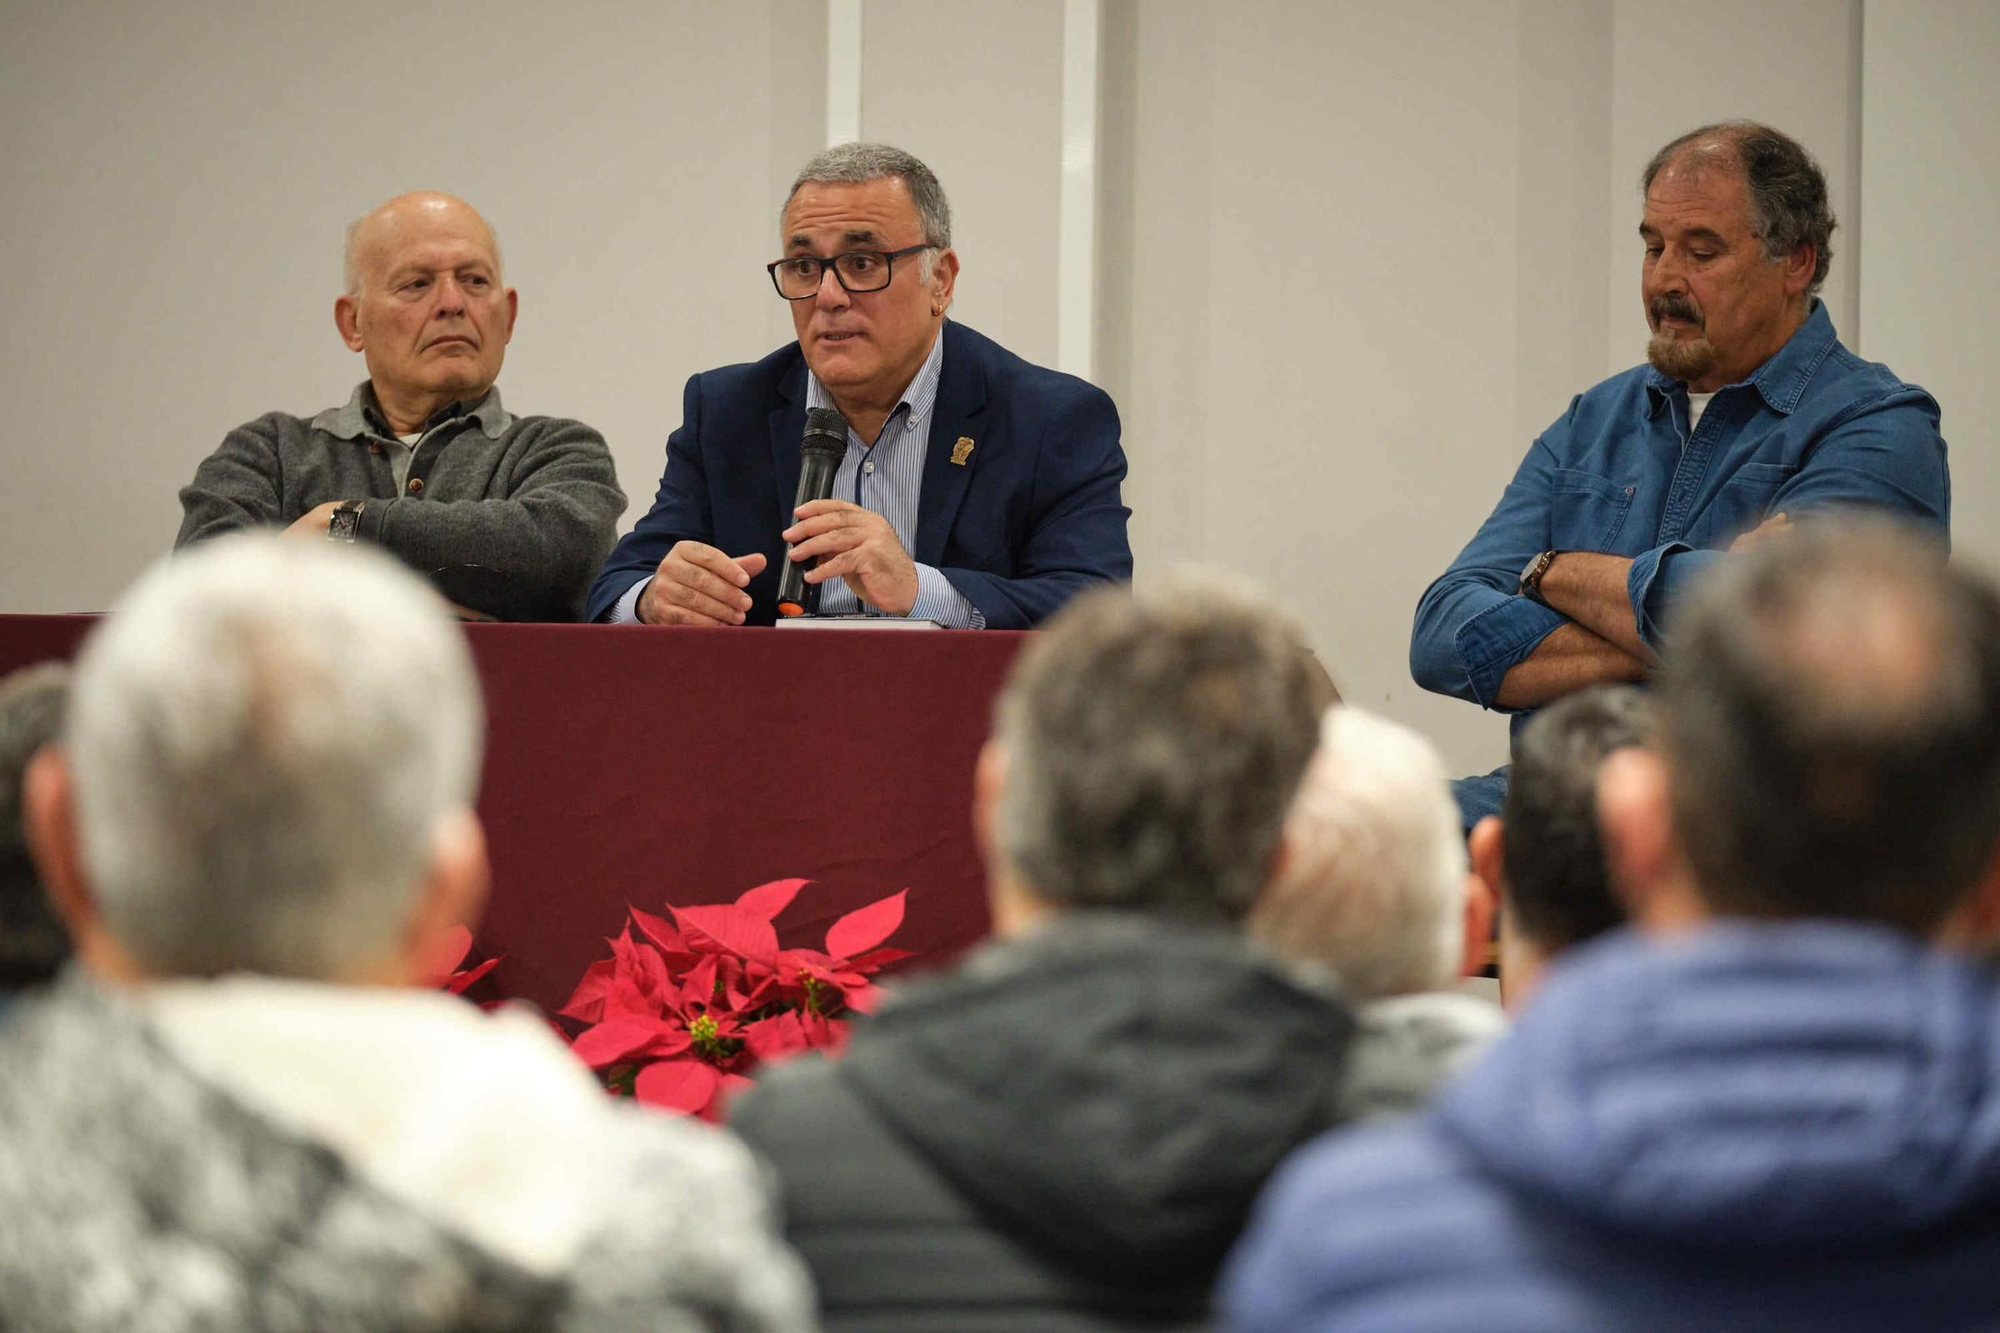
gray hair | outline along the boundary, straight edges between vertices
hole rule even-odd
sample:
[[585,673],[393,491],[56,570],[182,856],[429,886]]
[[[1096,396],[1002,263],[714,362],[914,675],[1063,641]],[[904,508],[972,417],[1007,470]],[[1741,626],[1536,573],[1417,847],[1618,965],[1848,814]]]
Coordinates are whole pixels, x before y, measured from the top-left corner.
[[1260,899],[1249,921],[1249,932],[1286,958],[1327,964],[1338,974],[1345,992],[1358,1002],[1442,989],[1454,982],[1463,953],[1468,861],[1459,818],[1439,755],[1427,740],[1410,729],[1350,705],[1328,709],[1321,724],[1319,748],[1301,784],[1286,825],[1287,858],[1284,871]]
[[28,763],[39,750],[59,739],[67,707],[70,671],[65,664],[50,662],[18,670],[0,680],[0,994],[44,983],[53,978],[70,952],[67,933],[47,898],[31,856],[23,823],[23,781]]
[[210,976],[233,970],[336,980],[393,949],[446,819],[468,808],[477,777],[483,711],[468,652],[442,601],[386,555],[260,535],[222,538],[155,566],[126,594],[87,644],[77,667],[68,732],[83,864],[106,929],[150,971],[163,976]]
[[1661,749],[1669,763],[1674,828],[1704,899],[1718,913],[1761,918],[1830,917],[1875,922],[1927,937],[1949,918],[1989,871],[2000,839],[2000,593],[1990,581],[1949,563],[1939,535],[1878,519],[1847,518],[1799,523],[1791,534],[1722,562],[1679,608],[1661,681]]
[[919,159],[904,150],[880,143],[848,143],[828,148],[808,161],[795,178],[781,212],[781,229],[783,213],[800,188],[807,184],[864,184],[876,180],[892,178],[903,180],[916,210],[926,245],[936,247],[920,256],[921,280],[929,282],[939,252],[952,246],[950,205],[936,175]]
[[1707,125],[1683,135],[1661,148],[1648,163],[1642,175],[1642,191],[1649,190],[1659,172],[1684,154],[1695,167],[1711,161],[1742,173],[1747,185],[1753,231],[1762,241],[1766,260],[1776,261],[1791,255],[1799,246],[1810,243],[1815,246],[1816,269],[1808,292],[1817,293],[1830,271],[1831,235],[1838,225],[1831,209],[1825,175],[1811,154],[1794,139],[1775,129],[1752,121],[1738,120]]
[[[389,201],[349,223],[344,232],[342,257],[343,265],[343,290],[348,297],[360,298],[365,286],[358,244],[364,225],[378,214]],[[495,281],[504,285],[504,260],[498,231],[481,213],[480,220],[488,234],[492,247]]]
[[1038,897],[1057,907],[1130,909],[1194,919],[1237,921],[1266,884],[1289,804],[1317,740],[1314,677],[1305,640],[1292,622],[1255,595],[1219,578],[1184,575],[1157,580],[1143,591],[1109,586],[1081,594],[1024,650],[996,708],[996,737],[1008,759],[996,820],[997,851]]

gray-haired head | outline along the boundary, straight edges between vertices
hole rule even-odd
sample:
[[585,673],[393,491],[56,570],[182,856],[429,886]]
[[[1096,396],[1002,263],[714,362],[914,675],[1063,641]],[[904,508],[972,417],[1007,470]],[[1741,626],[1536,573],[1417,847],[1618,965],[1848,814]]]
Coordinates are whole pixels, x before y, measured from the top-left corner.
[[1677,840],[1708,907],[1722,914],[1769,918],[1816,916],[1873,921],[1927,937],[1948,920],[1991,870],[2000,840],[2000,595],[1989,581],[1948,562],[1941,540],[1885,520],[1831,519],[1798,524],[1790,535],[1727,560],[1680,606],[1661,683],[1661,737]]
[[904,183],[917,213],[925,243],[933,248],[920,256],[920,276],[924,282],[930,281],[938,252],[951,247],[951,216],[948,200],[935,174],[918,157],[898,148],[880,143],[847,143],[828,148],[808,161],[799,171],[780,211],[780,225],[782,230],[784,213],[801,187],[810,184],[862,184],[881,179],[899,179]]
[[151,974],[209,977],[233,970],[315,979],[341,979],[397,947],[446,821],[467,810],[477,777],[483,711],[467,648],[439,598],[384,554],[258,535],[223,538],[157,565],[125,596],[89,641],[77,666],[67,735],[82,864],[104,927]]
[[1664,145],[1649,161],[1642,174],[1642,192],[1650,190],[1656,176],[1670,164],[1677,162],[1699,168],[1710,164],[1742,174],[1747,184],[1753,232],[1760,238],[1767,261],[1780,261],[1808,242],[1815,246],[1816,266],[1809,292],[1817,293],[1829,273],[1831,256],[1830,238],[1837,225],[1824,174],[1816,160],[1796,140],[1771,127],[1742,119],[1703,126]]
[[1319,746],[1302,780],[1286,825],[1287,854],[1283,871],[1260,898],[1249,920],[1249,932],[1286,958],[1327,964],[1339,975],[1346,993],[1358,1002],[1441,989],[1455,981],[1463,957],[1468,863],[1460,821],[1438,753],[1424,738],[1407,728],[1350,705],[1328,709],[1321,723]]
[[1605,757],[1622,748],[1654,746],[1657,726],[1655,705],[1651,695],[1634,686],[1603,686],[1575,693],[1538,712],[1516,738],[1502,820],[1504,835],[1502,856],[1507,910],[1512,928],[1549,956],[1623,924],[1627,914],[1611,885],[1598,818],[1597,781]]
[[63,663],[46,663],[16,671],[0,680],[0,994],[44,983],[53,978],[70,952],[67,933],[48,900],[31,857],[23,823],[23,779],[28,763],[40,749],[57,741],[66,714],[70,671]]
[[994,826],[996,849],[1008,868],[1042,901],[1061,908],[1123,908],[1195,919],[1235,921],[1246,913],[1269,878],[1288,808],[1316,742],[1315,678],[1304,638],[1288,618],[1237,584],[1211,576],[1182,575],[1157,580],[1141,590],[1107,586],[1079,596],[1025,649],[996,708],[996,738],[1007,760]]

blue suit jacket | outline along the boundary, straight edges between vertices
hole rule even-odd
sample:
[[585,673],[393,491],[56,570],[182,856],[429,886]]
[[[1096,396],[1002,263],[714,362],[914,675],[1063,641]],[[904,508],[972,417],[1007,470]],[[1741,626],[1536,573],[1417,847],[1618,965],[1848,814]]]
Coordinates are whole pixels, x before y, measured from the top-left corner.
[[[1119,485],[1127,472],[1117,412],[1108,395],[1081,379],[1032,365],[967,327],[949,321],[943,326],[944,356],[920,492],[913,559],[939,569],[997,630],[1032,628],[1091,582],[1130,579],[1132,563]],[[799,445],[806,411],[806,365],[795,342],[754,364],[734,365],[696,375],[686,383],[682,424],[667,443],[667,463],[653,507],[615,548],[590,590],[588,619],[603,619],[632,584],[652,574],[676,541],[702,541],[735,556],[761,551],[768,566],[747,588],[754,602],[747,623],[771,625],[775,618],[775,594],[800,471]],[[963,436],[976,444],[962,466],[951,463],[954,445]]]

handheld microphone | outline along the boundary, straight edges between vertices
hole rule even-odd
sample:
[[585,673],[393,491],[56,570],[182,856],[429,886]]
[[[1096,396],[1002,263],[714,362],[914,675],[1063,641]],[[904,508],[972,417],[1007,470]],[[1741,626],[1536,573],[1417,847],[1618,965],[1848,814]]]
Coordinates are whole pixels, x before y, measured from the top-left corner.
[[[848,448],[848,423],[834,408],[812,408],[808,409],[801,444],[801,470],[794,508],[814,500],[830,498],[834,478]],[[777,595],[777,608],[782,617],[795,617],[817,612],[820,588],[804,581],[805,566],[789,559],[795,544],[787,544]]]

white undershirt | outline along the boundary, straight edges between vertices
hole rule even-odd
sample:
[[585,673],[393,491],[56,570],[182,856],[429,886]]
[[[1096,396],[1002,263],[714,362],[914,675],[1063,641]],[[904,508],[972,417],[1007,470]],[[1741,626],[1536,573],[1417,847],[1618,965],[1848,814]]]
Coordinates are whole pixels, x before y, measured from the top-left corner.
[[1689,432],[1690,436],[1694,433],[1708,405],[1715,395],[1714,392],[1698,394],[1690,392],[1688,396],[1689,412]]

